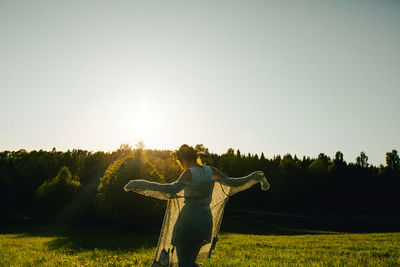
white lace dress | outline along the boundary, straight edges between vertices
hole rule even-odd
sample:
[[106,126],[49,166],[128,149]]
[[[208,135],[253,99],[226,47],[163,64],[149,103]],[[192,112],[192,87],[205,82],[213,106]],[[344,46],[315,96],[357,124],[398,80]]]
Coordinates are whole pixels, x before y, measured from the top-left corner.
[[[229,197],[239,192],[249,188],[260,181],[259,175],[255,172],[247,176],[238,178],[223,178],[213,179],[213,171],[211,167],[207,166],[198,166],[190,168],[192,177],[191,181],[185,181],[179,180],[169,184],[162,184],[141,180],[133,180],[125,186],[125,191],[132,190],[137,193],[168,201],[167,207],[158,243],[154,260],[152,266],[177,266],[178,260],[175,247],[178,242],[185,242],[185,240],[201,240],[202,246],[196,259],[209,258],[216,243],[223,215],[224,208]],[[261,187],[265,190],[269,188],[268,182]]]

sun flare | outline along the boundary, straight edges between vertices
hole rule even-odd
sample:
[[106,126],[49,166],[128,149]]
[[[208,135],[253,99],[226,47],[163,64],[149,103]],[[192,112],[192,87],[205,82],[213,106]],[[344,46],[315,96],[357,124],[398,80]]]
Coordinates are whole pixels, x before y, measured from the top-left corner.
[[150,115],[139,115],[134,119],[132,127],[133,127],[133,131],[142,138],[147,138],[151,136],[154,131],[155,127],[155,119]]

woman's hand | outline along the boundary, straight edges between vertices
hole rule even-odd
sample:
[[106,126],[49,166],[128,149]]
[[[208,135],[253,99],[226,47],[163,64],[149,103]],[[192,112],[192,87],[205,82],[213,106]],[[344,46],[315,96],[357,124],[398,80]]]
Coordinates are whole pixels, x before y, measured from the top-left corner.
[[265,174],[261,171],[256,171],[252,173],[254,176],[256,181],[260,181],[261,185],[261,189],[265,191],[269,189],[270,189],[270,185],[267,180]]
[[265,178],[265,176],[263,172],[261,171],[256,171],[251,174],[254,175],[254,179],[258,181],[259,181],[263,178]]
[[270,189],[270,185],[265,176],[263,177],[262,177],[260,181],[261,185],[261,189],[265,191],[269,189]]
[[129,183],[124,186],[124,189],[125,191],[136,190],[136,182],[135,180],[131,180]]

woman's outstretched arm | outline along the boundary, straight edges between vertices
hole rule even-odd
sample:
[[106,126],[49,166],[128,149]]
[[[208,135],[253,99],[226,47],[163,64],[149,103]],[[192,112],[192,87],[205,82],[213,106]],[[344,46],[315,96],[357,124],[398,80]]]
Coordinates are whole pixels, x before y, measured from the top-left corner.
[[218,169],[214,167],[212,167],[213,171],[213,178],[214,178],[221,182],[222,184],[233,187],[238,187],[243,185],[253,180],[257,182],[258,182],[264,177],[265,177],[263,172],[261,171],[256,171],[248,175],[247,176],[234,178],[226,176],[223,172]]
[[137,193],[153,197],[160,199],[169,199],[175,197],[177,193],[183,190],[185,184],[181,181],[186,181],[191,179],[191,175],[190,171],[186,170],[180,175],[177,181],[170,183],[164,184],[143,180],[140,179],[136,180],[132,180],[123,187],[126,192],[131,190]]
[[212,167],[213,171],[213,178],[217,181],[223,185],[230,187],[229,195],[232,195],[244,190],[245,190],[251,187],[255,184],[261,181],[263,191],[269,189],[269,184],[266,180],[264,173],[261,171],[256,171],[246,176],[242,177],[232,178],[233,177],[228,177],[218,169],[214,167]]

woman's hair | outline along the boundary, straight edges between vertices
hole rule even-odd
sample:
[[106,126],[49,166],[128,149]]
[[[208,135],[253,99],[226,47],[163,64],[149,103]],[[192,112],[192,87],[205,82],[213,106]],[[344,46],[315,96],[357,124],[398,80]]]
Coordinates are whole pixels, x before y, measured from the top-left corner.
[[186,144],[183,144],[179,149],[171,153],[171,156],[175,159],[180,161],[181,163],[184,159],[186,161],[197,162],[197,164],[202,165],[201,161],[196,150],[193,147]]

